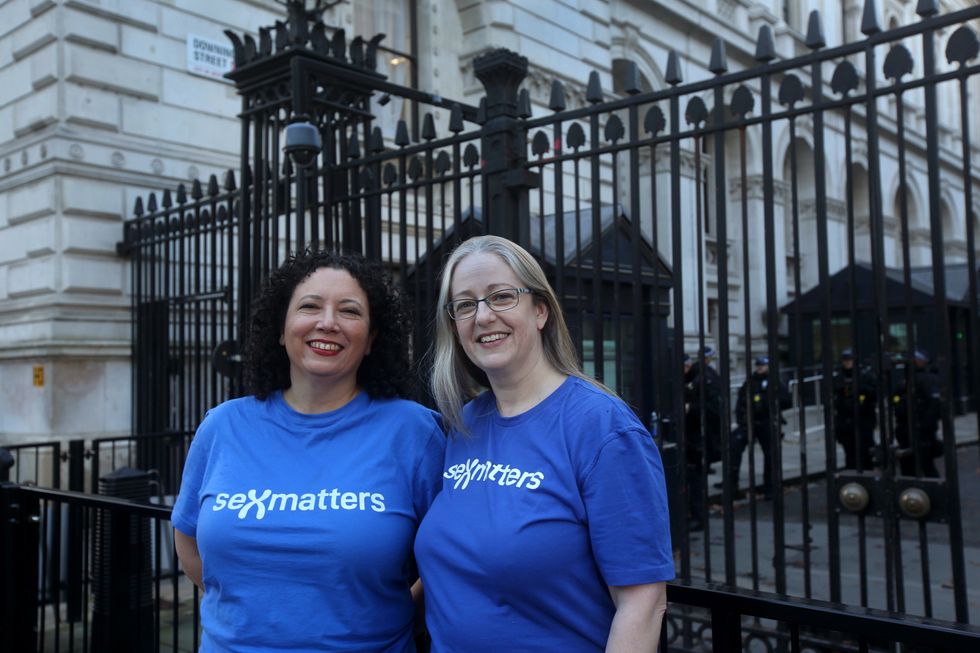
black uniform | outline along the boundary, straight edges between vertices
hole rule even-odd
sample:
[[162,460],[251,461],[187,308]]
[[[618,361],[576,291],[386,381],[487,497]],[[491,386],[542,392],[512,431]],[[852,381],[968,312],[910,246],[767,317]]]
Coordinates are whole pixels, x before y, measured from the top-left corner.
[[835,439],[843,446],[845,453],[845,468],[856,469],[859,453],[862,469],[870,469],[873,463],[874,439],[874,432],[876,425],[876,386],[873,375],[868,370],[860,370],[857,374],[857,395],[854,394],[854,377],[857,366],[847,369],[842,366],[834,375],[833,392]]
[[[690,507],[691,523],[694,528],[699,528],[703,517],[704,506],[703,485],[704,464],[703,466],[704,444],[702,437],[702,411],[704,416],[704,437],[707,441],[709,464],[717,459],[718,444],[720,436],[721,402],[720,388],[721,384],[720,377],[714,368],[696,362],[685,375],[684,397],[685,405],[686,464],[688,486],[690,493]],[[703,379],[704,385],[704,400],[702,404],[700,385]]]
[[[767,497],[772,495],[771,451],[773,447],[778,445],[778,441],[773,437],[768,400],[768,373],[762,374],[754,371],[750,378],[744,382],[739,390],[736,406],[736,422],[739,429],[747,432],[749,418],[751,414],[753,436],[762,448],[764,459],[764,481],[763,492]],[[780,411],[791,407],[792,400],[788,390],[778,381],[777,392]],[[733,463],[736,474],[740,467],[743,448],[739,448],[737,458]],[[779,415],[780,425],[786,421]],[[751,404],[751,411],[747,406],[747,399]],[[780,427],[779,438],[783,436]]]
[[[696,443],[698,460],[701,460],[702,447],[706,446],[701,441],[701,426],[702,412],[704,417],[704,437],[707,443],[709,463],[719,460],[721,424],[721,378],[717,371],[711,366],[695,363],[691,368],[686,378],[685,395],[685,402],[688,407],[685,422],[688,443]],[[704,388],[703,403],[701,397],[701,379],[703,379]],[[693,448],[689,446],[688,452]]]
[[921,462],[923,477],[940,477],[933,458],[942,454],[942,444],[937,435],[941,412],[939,379],[933,371],[925,367],[915,366],[910,384],[912,392],[912,429],[909,428],[908,411],[909,392],[905,385],[904,370],[896,369],[896,389],[893,393],[890,403],[893,411],[896,429],[896,438],[900,447],[905,450],[898,455],[901,475],[912,476],[916,475],[915,451],[910,433],[917,435],[918,455]]

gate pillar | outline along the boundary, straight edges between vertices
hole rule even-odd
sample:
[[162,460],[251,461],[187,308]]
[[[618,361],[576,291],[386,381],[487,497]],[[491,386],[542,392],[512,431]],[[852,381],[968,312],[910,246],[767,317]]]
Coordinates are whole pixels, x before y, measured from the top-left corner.
[[519,118],[518,87],[527,74],[528,64],[527,58],[505,49],[495,49],[473,60],[474,73],[487,90],[485,110],[486,120],[483,129],[481,148],[483,157],[484,193],[484,205],[486,212],[486,222],[489,233],[508,238],[526,247],[530,244],[528,190],[538,186],[539,176],[526,170],[526,130]]

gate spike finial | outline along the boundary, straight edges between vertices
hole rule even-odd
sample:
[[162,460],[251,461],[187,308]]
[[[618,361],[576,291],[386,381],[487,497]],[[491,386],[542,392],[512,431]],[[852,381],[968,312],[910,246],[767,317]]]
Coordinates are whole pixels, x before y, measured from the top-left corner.
[[382,33],[380,33],[371,38],[365,50],[365,60],[364,64],[367,69],[373,71],[377,69],[377,51],[380,44],[386,35]]
[[236,67],[239,67],[245,64],[244,44],[238,35],[230,30],[225,30],[224,33],[229,40],[231,41],[234,53],[234,59]]
[[285,23],[281,21],[275,21],[274,25],[275,31],[274,39],[275,41],[275,52],[281,52],[287,49],[289,44],[289,40],[288,31]]
[[824,35],[819,10],[812,10],[809,16],[808,27],[805,42],[806,46],[812,50],[817,50],[826,47],[826,41]]
[[937,0],[919,0],[917,5],[916,12],[920,17],[925,18],[935,15],[939,13],[939,8]]
[[449,131],[453,133],[458,133],[464,130],[462,107],[457,103],[453,103],[450,112]]
[[312,29],[310,37],[310,44],[315,52],[324,56],[329,56],[330,52],[330,43],[326,35],[325,25],[321,22],[317,22]]
[[237,186],[233,170],[229,169],[225,174],[224,183],[224,189],[230,191],[235,190]]
[[244,56],[246,63],[254,60],[257,55],[257,46],[253,37],[248,34],[244,34],[244,50],[245,54]]
[[408,132],[407,124],[404,119],[400,119],[397,124],[395,139],[395,143],[401,148],[410,144],[410,140]]
[[421,136],[423,140],[430,141],[436,137],[435,125],[433,116],[431,112],[427,112],[424,117]]
[[874,0],[865,0],[861,26],[861,32],[866,36],[870,36],[879,33],[881,30],[879,25],[876,5]]
[[376,126],[371,131],[368,145],[369,151],[373,154],[377,154],[384,151],[384,141],[382,132],[380,127]]
[[331,40],[332,46],[332,56],[339,61],[346,61],[346,37],[344,28],[340,28],[335,31]]
[[186,189],[185,185],[182,183],[178,185],[176,194],[177,200],[176,200],[179,205],[185,204],[187,201],[187,196]]
[[668,84],[673,85],[680,84],[683,80],[680,68],[679,57],[675,50],[671,50],[668,54],[668,58],[665,73],[665,80]]
[[270,28],[266,27],[260,27],[259,30],[260,37],[259,42],[259,52],[263,57],[271,55],[273,46]]
[[168,209],[172,207],[173,203],[171,193],[169,189],[165,189],[162,196],[161,205],[163,208]]
[[709,71],[716,75],[725,74],[728,70],[727,60],[725,48],[725,44],[721,37],[715,37],[712,47],[709,65]]
[[149,195],[146,207],[148,212],[152,214],[156,212],[158,208],[157,203],[156,194],[152,192]]
[[348,143],[348,150],[347,155],[348,159],[356,159],[361,157],[359,142],[356,130],[352,130]]
[[219,184],[217,178],[215,174],[211,174],[209,178],[208,185],[208,195],[211,197],[217,196],[220,191]]
[[761,63],[768,63],[776,58],[774,42],[771,28],[767,23],[760,26],[757,38],[755,55],[754,59]]
[[192,198],[196,200],[200,200],[203,196],[203,192],[201,183],[199,179],[195,179],[192,184],[192,190],[191,194]]
[[364,67],[364,39],[360,36],[356,36],[352,40],[349,47],[350,59],[352,64],[357,67]]
[[134,204],[133,213],[135,216],[140,217],[144,214],[144,211],[142,197],[138,196],[137,197]]
[[449,129],[452,133],[457,134],[463,130],[463,107],[459,106],[459,102],[453,102],[452,106],[449,109]]
[[598,71],[594,70],[590,72],[586,92],[586,100],[592,104],[603,102],[603,96]]
[[554,112],[564,111],[566,107],[565,93],[563,84],[558,80],[554,80],[552,83],[549,104],[549,109]]
[[628,61],[626,71],[625,77],[623,81],[623,91],[628,95],[635,95],[642,92],[640,72],[637,64],[633,61]]
[[518,94],[517,113],[519,118],[527,119],[532,116],[531,102],[529,92],[527,89],[521,89]]

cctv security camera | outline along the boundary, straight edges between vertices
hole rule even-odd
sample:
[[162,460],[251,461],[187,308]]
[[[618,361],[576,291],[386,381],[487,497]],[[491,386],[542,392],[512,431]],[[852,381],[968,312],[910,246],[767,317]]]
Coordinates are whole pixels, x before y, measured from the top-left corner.
[[322,143],[319,131],[316,126],[308,122],[295,122],[287,126],[285,131],[286,139],[284,150],[296,166],[306,167],[312,164],[322,148]]

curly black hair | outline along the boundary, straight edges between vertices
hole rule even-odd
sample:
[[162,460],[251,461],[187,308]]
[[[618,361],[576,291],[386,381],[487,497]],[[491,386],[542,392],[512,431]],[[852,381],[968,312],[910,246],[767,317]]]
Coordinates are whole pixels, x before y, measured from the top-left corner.
[[290,388],[290,365],[285,348],[279,341],[284,328],[287,309],[295,288],[318,269],[328,268],[345,270],[356,280],[367,296],[371,332],[376,334],[370,354],[363,359],[357,372],[357,382],[371,397],[390,397],[413,398],[417,397],[418,383],[409,360],[409,336],[412,332],[411,318],[402,296],[381,264],[358,255],[308,249],[301,253],[290,256],[267,279],[260,294],[253,302],[250,326],[245,342],[243,361],[244,380],[247,391],[263,401],[274,392]]

